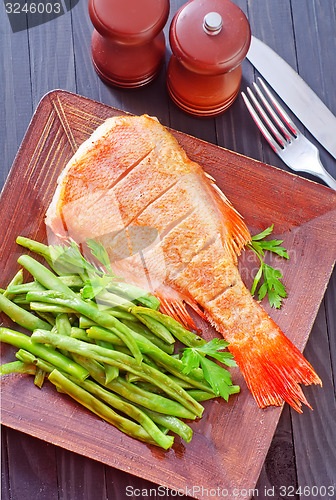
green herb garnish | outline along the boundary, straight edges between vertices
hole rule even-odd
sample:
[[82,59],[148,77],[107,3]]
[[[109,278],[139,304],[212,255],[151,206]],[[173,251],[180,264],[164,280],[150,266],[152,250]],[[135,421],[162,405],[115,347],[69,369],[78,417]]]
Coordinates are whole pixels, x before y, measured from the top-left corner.
[[252,296],[254,295],[262,277],[264,281],[261,285],[258,291],[258,297],[261,301],[268,293],[269,302],[271,307],[280,308],[282,303],[283,298],[287,297],[284,285],[280,281],[283,277],[280,271],[265,263],[263,259],[266,251],[272,252],[284,258],[289,259],[288,253],[285,248],[281,246],[283,240],[270,240],[262,241],[263,239],[271,234],[273,230],[273,224],[262,232],[252,237],[252,242],[246,246],[256,253],[260,261],[260,267],[254,279],[251,291]]
[[56,268],[56,271],[76,273],[82,275],[95,274],[98,272],[95,266],[88,262],[82,255],[79,247],[72,239],[68,245],[59,245],[49,246],[51,261],[52,259],[53,268]]
[[197,369],[201,365],[205,379],[210,385],[216,395],[222,397],[228,402],[229,395],[238,392],[239,388],[232,385],[231,376],[228,370],[207,358],[205,356],[210,356],[230,367],[237,366],[232,354],[226,351],[222,352],[230,344],[224,340],[215,338],[203,346],[184,349],[182,359],[184,366],[183,373],[189,374],[193,369]]
[[114,274],[112,270],[110,260],[107,252],[103,245],[99,242],[96,241],[92,239],[88,239],[87,244],[90,249],[93,256],[105,267],[108,272],[109,273],[114,276]]

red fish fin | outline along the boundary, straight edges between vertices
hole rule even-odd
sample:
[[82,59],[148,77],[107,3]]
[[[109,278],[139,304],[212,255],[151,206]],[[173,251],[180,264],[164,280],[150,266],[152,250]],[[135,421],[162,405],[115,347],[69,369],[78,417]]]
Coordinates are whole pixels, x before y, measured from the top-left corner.
[[301,414],[302,403],[311,408],[305,397],[299,384],[323,384],[312,367],[302,354],[282,332],[278,327],[272,334],[254,343],[251,339],[244,343],[230,343],[229,348],[243,374],[249,388],[256,401],[261,408],[271,405],[281,406],[283,399]]
[[185,327],[199,332],[199,329],[190,315],[185,305],[187,304],[202,318],[206,320],[205,315],[196,302],[175,291],[173,292],[173,296],[171,296],[171,292],[167,294],[166,290],[160,290],[155,291],[155,295],[159,298],[161,304],[160,307],[160,312],[161,312],[170,316],[180,323]]
[[242,216],[238,212],[217,185],[214,179],[210,175],[206,173],[206,177],[210,180],[217,206],[220,211],[223,215],[226,221],[225,228],[223,228],[223,241],[226,249],[234,258],[241,253],[241,251],[247,243],[251,241],[251,236]]

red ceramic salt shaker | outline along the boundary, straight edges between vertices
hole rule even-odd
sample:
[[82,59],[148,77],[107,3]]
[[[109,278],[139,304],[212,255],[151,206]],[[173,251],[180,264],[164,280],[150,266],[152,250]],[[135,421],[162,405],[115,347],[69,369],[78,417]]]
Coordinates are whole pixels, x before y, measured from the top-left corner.
[[234,101],[238,94],[241,81],[241,64],[247,53],[251,39],[250,25],[244,13],[231,0],[191,0],[180,9],[173,18],[170,28],[170,43],[173,54],[169,62],[167,78],[167,85],[170,96],[177,105],[185,111],[194,115],[207,117],[218,115],[227,109]]
[[169,13],[169,0],[89,0],[89,14],[94,27],[91,44],[92,58],[95,69],[102,80],[109,84],[127,88],[140,87],[152,81],[159,73],[165,52],[165,38],[162,30],[167,21]]

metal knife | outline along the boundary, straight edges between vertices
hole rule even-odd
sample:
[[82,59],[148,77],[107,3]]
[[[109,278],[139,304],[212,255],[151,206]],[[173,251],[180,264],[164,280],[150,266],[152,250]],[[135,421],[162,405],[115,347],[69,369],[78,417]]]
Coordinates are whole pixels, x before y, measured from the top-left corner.
[[280,56],[264,43],[252,35],[250,47],[246,57],[264,78],[269,83],[284,102],[310,132],[332,156],[336,159],[336,118],[319,98],[305,82],[293,69],[288,63],[283,60]]

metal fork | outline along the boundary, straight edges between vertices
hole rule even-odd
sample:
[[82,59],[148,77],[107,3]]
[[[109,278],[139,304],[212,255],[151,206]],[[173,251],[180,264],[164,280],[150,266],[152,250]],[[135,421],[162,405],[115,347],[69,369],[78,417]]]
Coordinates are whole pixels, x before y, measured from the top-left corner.
[[254,95],[251,89],[247,87],[248,98],[244,92],[241,93],[247,107],[251,115],[261,132],[272,148],[278,155],[292,170],[305,172],[320,177],[327,185],[336,190],[336,180],[326,171],[321,162],[318,149],[300,132],[286,112],[279,103],[260,77],[258,79],[264,93],[255,82],[253,83],[256,94],[260,100]]

